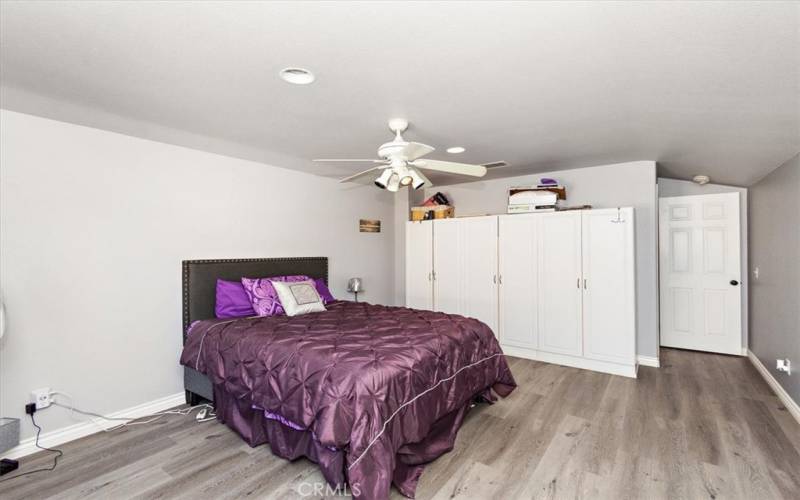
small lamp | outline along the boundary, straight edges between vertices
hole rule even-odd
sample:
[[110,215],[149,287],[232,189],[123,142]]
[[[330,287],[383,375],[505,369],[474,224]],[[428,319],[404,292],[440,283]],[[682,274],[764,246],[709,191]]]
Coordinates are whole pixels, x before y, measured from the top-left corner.
[[357,303],[357,297],[359,292],[363,292],[364,291],[362,278],[355,277],[357,278],[349,278],[347,288],[348,292],[355,294],[355,300]]

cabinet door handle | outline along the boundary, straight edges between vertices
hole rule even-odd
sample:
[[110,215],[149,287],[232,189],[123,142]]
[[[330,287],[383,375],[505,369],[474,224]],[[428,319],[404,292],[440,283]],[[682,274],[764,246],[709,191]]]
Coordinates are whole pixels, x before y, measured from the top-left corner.
[[581,281],[580,277],[578,277],[576,282],[576,286],[579,290],[581,288],[580,281]]
[[583,283],[584,286],[582,287],[585,289],[587,289],[587,279],[584,278]]
[[436,274],[434,270],[432,273],[433,282],[434,281],[436,281]]
[[432,281],[432,275],[429,271],[428,276],[428,280],[431,281]]
[[497,275],[494,275],[493,278],[493,283],[496,284],[497,284]]
[[501,286],[502,284],[502,275],[499,275],[498,280],[498,282]]

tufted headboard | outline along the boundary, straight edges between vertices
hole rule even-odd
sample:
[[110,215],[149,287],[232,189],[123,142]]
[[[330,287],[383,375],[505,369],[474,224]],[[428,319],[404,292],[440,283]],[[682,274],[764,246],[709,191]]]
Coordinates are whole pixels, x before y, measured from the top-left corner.
[[244,277],[253,278],[286,275],[306,275],[315,279],[321,278],[328,282],[328,257],[291,257],[287,258],[216,259],[204,260],[187,260],[182,262],[183,316],[183,338],[185,343],[188,326],[196,320],[215,318],[216,283],[217,279],[237,281]]

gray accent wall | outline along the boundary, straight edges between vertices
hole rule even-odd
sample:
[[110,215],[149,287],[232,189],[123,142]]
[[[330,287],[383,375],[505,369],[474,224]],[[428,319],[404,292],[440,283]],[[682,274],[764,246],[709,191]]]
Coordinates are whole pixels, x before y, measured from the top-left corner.
[[[796,402],[800,402],[800,290],[800,155],[796,155],[750,188],[750,269],[759,268],[759,278],[752,277],[750,289],[750,349]],[[777,358],[788,358],[792,361],[793,371],[791,376],[775,370]]]

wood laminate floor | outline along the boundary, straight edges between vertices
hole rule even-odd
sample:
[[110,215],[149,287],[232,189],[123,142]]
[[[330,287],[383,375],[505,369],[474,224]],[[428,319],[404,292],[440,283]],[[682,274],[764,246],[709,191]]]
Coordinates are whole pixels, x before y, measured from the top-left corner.
[[[468,415],[454,450],[430,465],[421,478],[417,494],[418,499],[443,498],[662,499],[800,499],[800,428],[746,358],[662,349],[660,369],[642,367],[636,380],[509,357],[519,387],[509,398],[491,406],[480,405]],[[266,445],[252,449],[225,426],[214,422],[199,424],[187,417],[170,416],[157,423],[92,436],[61,446],[65,454],[56,470],[0,483],[0,498],[196,498],[318,498],[322,495],[309,495],[314,484],[325,484],[315,465],[303,459],[292,463],[273,456]],[[41,453],[22,460],[20,472],[52,463],[50,453]]]

